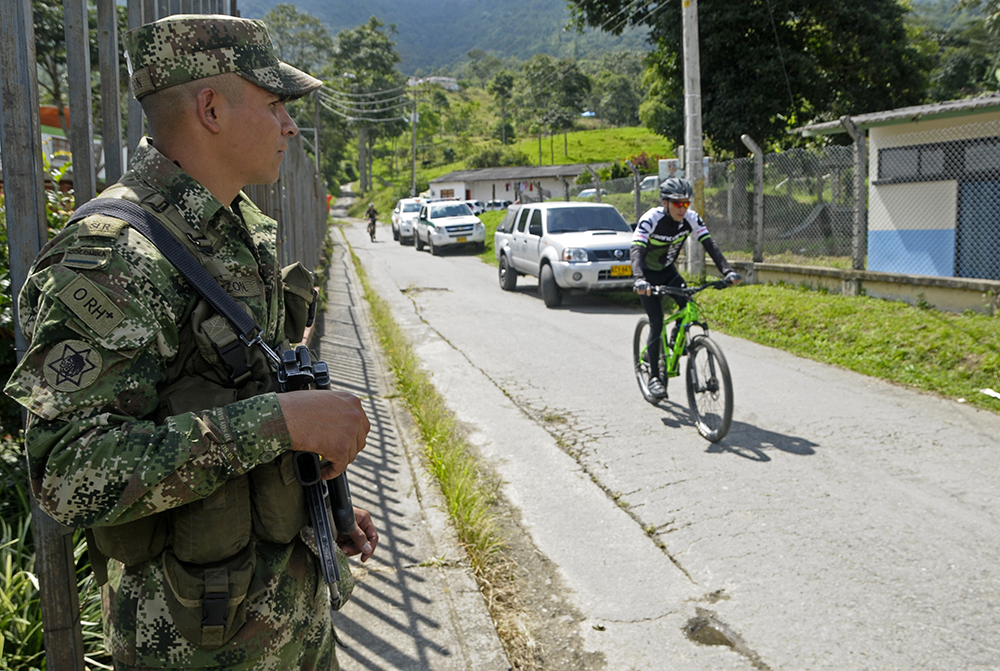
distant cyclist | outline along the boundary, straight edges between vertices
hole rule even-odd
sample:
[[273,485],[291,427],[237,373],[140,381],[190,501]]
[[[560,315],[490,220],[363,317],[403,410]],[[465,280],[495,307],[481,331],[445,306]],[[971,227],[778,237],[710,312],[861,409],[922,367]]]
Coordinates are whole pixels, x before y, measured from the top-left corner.
[[370,202],[366,211],[365,216],[369,220],[368,228],[368,232],[372,241],[375,239],[375,230],[378,213],[375,208],[374,203]]
[[[660,372],[662,332],[664,314],[661,296],[651,295],[652,285],[687,286],[674,264],[688,236],[693,233],[712,258],[725,280],[735,285],[743,279],[736,273],[712,238],[700,215],[689,207],[694,192],[691,184],[683,178],[669,178],[660,184],[660,194],[663,205],[649,210],[640,218],[633,235],[630,254],[635,289],[649,318],[650,328],[647,353],[649,358],[650,374],[648,388],[651,395],[657,398],[667,398],[666,381]],[[688,302],[680,297],[672,296],[681,309]]]

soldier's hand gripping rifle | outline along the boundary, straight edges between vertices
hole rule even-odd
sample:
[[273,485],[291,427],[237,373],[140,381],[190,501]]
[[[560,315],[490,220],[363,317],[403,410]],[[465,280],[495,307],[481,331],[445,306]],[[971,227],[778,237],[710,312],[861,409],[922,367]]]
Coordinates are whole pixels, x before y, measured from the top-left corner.
[[[320,457],[312,452],[296,451],[293,455],[293,466],[297,478],[304,488],[312,524],[315,534],[324,581],[330,586],[332,604],[337,607],[341,598],[338,586],[341,577],[335,549],[336,538],[340,534],[350,534],[356,529],[356,522],[345,471],[328,483],[321,478]],[[280,361],[277,371],[281,392],[309,389],[330,389],[330,381],[327,363],[321,361],[313,362],[306,347],[301,345],[294,350],[284,350],[280,359],[272,351],[269,356],[274,361]],[[259,339],[255,344],[266,347]]]

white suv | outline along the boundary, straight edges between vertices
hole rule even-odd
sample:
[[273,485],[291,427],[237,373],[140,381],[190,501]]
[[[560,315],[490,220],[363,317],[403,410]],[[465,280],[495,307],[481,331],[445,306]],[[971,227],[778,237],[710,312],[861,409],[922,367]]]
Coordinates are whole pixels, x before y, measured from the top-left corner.
[[433,255],[438,255],[444,246],[472,245],[477,253],[485,249],[485,228],[482,222],[472,211],[466,203],[453,200],[423,203],[420,208],[419,216],[415,224],[414,233],[415,248],[420,252],[426,243]]
[[422,200],[418,198],[405,198],[398,201],[391,215],[393,239],[399,241],[402,246],[413,241],[414,237],[414,225],[418,217]]

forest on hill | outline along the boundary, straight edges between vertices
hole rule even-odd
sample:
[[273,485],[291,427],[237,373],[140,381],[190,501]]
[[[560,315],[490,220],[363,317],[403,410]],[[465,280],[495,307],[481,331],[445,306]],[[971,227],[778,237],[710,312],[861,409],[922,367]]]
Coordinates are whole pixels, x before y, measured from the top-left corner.
[[[619,35],[591,28],[580,31],[568,29],[570,15],[565,2],[549,0],[370,0],[363,3],[322,0],[299,0],[294,4],[298,10],[317,18],[331,34],[363,24],[373,15],[395,30],[393,37],[400,57],[399,70],[406,75],[450,74],[464,59],[468,52],[478,50],[502,59],[511,58],[526,60],[536,53],[562,58],[590,58],[613,50],[646,50],[646,30],[642,28],[630,29]],[[261,18],[280,3],[276,0],[240,0],[241,14],[249,18]]]

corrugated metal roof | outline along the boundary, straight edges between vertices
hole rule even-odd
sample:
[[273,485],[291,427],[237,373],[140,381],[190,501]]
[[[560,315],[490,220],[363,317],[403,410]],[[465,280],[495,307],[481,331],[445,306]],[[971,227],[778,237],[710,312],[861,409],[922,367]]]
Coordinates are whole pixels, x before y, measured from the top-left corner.
[[[977,97],[949,101],[850,116],[851,120],[861,130],[874,127],[910,123],[926,119],[955,117],[985,112],[1000,108],[1000,92]],[[844,126],[838,120],[804,126],[790,130],[789,133],[800,133],[805,136],[812,136],[834,134],[847,132]]]
[[522,166],[487,168],[455,171],[430,180],[430,183],[451,182],[501,181],[528,181],[541,178],[557,178],[561,177],[574,179],[586,170],[587,165],[594,169],[608,164],[602,163],[597,164],[571,164],[542,166]]

